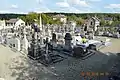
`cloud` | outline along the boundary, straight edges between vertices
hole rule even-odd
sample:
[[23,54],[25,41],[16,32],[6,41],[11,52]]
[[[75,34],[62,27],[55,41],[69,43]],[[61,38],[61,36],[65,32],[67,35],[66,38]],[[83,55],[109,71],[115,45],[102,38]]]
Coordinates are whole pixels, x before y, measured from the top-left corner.
[[80,10],[74,7],[70,7],[68,10],[69,13],[87,13],[89,11],[85,10]]
[[50,11],[53,12],[59,12],[72,13],[86,13],[90,12],[90,11],[86,9],[87,10],[82,9],[84,10],[79,9],[76,7],[70,7],[72,6],[65,8],[58,9],[60,8],[58,8]]
[[12,13],[8,10],[0,10],[0,13]]
[[112,13],[120,13],[120,11],[115,11]]
[[37,3],[42,3],[43,0],[36,0]]
[[39,7],[41,8],[35,8],[34,11],[38,13],[46,12],[50,12],[52,11],[48,8],[44,6]]
[[91,7],[89,5],[86,1],[80,0],[67,0],[69,4],[74,5],[78,5],[82,7]]
[[57,2],[56,5],[60,7],[69,7],[69,4],[66,2]]
[[27,12],[23,12],[19,11],[20,12],[16,11],[18,12],[7,10],[0,10],[0,13],[10,13],[21,14],[27,14]]
[[[59,8],[55,10],[58,12],[64,12],[77,13],[83,13],[81,12],[85,13],[89,11],[87,10],[91,7],[89,5],[86,1],[80,0],[65,0],[62,2],[57,2],[56,4],[58,8],[59,5]],[[81,9],[80,10],[80,8],[81,8]],[[85,8],[85,9],[84,10],[84,8]],[[82,9],[83,9],[83,10],[82,11]]]
[[87,1],[98,2],[102,0],[100,0],[89,0]]
[[15,4],[11,5],[11,8],[17,9],[19,7]]
[[79,5],[86,7],[88,7],[90,6],[86,3],[88,2],[83,1],[79,1]]
[[72,7],[68,8],[69,13],[70,12],[79,13],[81,11],[79,10],[78,9],[74,7]]
[[120,4],[110,4],[107,6],[104,7],[107,8],[113,8],[111,9],[115,8],[118,9],[116,8],[120,8]]

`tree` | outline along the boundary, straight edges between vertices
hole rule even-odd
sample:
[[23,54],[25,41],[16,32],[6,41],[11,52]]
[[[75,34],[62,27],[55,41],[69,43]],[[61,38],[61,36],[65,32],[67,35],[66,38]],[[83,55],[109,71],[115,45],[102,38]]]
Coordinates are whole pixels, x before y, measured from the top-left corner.
[[36,13],[33,12],[29,13],[26,17],[28,25],[29,24],[33,23],[34,21],[35,23],[35,19],[36,20],[38,24],[39,15]]
[[38,24],[39,15],[37,13],[31,12],[25,16],[21,16],[18,18],[20,18],[26,22],[26,24],[31,24],[36,21],[34,20],[36,20]]
[[116,27],[120,24],[120,21],[116,21],[112,22],[111,26]]
[[19,18],[26,22],[26,16],[20,16]]
[[58,24],[59,25],[63,23],[58,19],[54,20],[53,19],[53,24]]
[[51,16],[50,16],[46,14],[42,14],[42,20],[43,24],[53,24],[57,21],[58,23],[58,20],[54,21]]
[[[27,24],[31,24],[31,23],[35,22],[39,24],[40,20],[40,14],[39,14],[32,12],[30,13],[24,17],[23,16],[19,17],[24,20]],[[42,22],[44,24],[49,24],[51,20],[51,18],[45,14],[41,14]]]
[[68,21],[76,21],[77,19],[78,18],[74,15],[70,15],[72,16],[68,16]]
[[106,25],[105,20],[101,20],[100,25],[100,26],[104,27]]
[[85,21],[84,19],[80,18],[78,18],[77,22],[76,20],[77,24],[78,25],[83,25]]
[[47,24],[48,22],[48,18],[46,14],[42,14],[41,16],[42,18],[42,22],[43,24]]

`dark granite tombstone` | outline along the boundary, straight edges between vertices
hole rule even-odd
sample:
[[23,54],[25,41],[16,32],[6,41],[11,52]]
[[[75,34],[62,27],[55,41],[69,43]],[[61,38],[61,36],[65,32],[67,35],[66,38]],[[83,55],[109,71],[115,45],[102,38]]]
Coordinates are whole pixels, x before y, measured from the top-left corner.
[[85,26],[84,31],[87,31],[87,26]]
[[55,41],[56,43],[56,34],[54,32],[52,36],[52,41]]
[[69,47],[70,48],[71,47],[71,43],[72,37],[70,33],[66,33],[64,40],[65,38],[65,46]]
[[82,57],[85,53],[84,49],[81,47],[74,47],[73,52],[74,52],[73,56],[76,57]]

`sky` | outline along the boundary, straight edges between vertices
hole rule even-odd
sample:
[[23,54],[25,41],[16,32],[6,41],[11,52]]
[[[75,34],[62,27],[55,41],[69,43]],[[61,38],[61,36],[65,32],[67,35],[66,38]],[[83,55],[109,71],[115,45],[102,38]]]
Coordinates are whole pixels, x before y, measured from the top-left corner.
[[37,13],[46,12],[58,12],[73,13],[120,13],[120,0],[0,0],[0,13],[13,13],[24,14],[22,13],[26,14],[30,12],[39,12]]

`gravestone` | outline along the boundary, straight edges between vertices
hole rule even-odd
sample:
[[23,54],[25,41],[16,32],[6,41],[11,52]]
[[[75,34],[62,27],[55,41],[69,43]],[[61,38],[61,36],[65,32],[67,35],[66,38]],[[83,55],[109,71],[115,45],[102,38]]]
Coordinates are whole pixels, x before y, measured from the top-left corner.
[[20,44],[20,39],[16,38],[14,39],[13,40],[12,44],[14,48],[18,51],[22,50],[21,49]]
[[28,45],[29,43],[26,37],[26,35],[24,35],[24,37],[22,41],[22,46],[23,50],[27,50],[28,49]]
[[70,45],[72,45],[71,40],[72,42],[72,37],[70,33],[66,33],[65,36],[64,40],[65,38],[65,49],[69,50],[67,51],[72,50],[72,46]]

